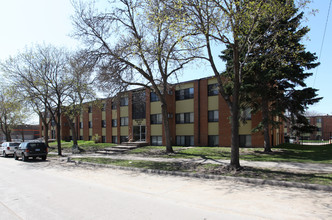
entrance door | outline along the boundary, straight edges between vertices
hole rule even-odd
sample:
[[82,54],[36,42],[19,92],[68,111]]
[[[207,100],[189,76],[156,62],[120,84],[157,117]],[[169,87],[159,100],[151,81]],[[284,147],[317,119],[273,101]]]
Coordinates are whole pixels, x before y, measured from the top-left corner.
[[134,141],[145,141],[145,126],[133,126],[133,137]]

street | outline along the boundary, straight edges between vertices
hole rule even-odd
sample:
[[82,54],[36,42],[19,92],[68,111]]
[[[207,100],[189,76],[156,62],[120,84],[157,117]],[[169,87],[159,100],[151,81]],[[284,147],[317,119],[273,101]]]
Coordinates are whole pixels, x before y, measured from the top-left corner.
[[118,170],[77,165],[50,158],[44,162],[40,160],[28,162],[16,161],[12,158],[4,158],[0,157],[0,219],[136,219],[208,219],[332,219],[332,193],[328,192],[270,186],[260,186],[232,181],[220,181],[147,174],[138,172]]

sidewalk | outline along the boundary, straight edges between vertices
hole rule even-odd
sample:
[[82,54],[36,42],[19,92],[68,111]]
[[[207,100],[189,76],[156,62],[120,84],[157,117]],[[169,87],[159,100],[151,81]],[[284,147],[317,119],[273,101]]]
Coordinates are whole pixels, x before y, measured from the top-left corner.
[[[242,166],[252,167],[259,168],[269,168],[282,169],[302,171],[321,172],[325,172],[332,173],[332,164],[325,164],[305,163],[301,163],[279,162],[269,162],[251,161],[247,161],[241,160],[240,162]],[[100,157],[113,159],[132,160],[143,160],[147,161],[166,162],[194,163],[221,164],[225,165],[229,164],[229,160],[225,160],[203,159],[193,159],[171,158],[162,158],[148,157],[141,155],[125,155],[117,154],[113,155],[93,154],[83,154],[79,155],[71,154],[66,155],[72,158],[87,157]]]

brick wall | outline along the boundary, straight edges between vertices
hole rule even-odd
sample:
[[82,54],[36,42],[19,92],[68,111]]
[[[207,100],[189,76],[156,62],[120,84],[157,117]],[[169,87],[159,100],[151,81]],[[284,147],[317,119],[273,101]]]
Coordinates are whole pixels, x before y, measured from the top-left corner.
[[102,125],[101,127],[102,115],[101,104],[99,103],[97,104],[92,105],[92,136],[98,135],[100,138],[101,140],[102,132]]
[[199,93],[200,99],[200,114],[199,118],[200,122],[200,130],[199,128],[200,134],[200,146],[208,146],[208,80],[206,79],[204,79],[200,81],[200,89]]
[[64,140],[69,141],[70,139],[70,128],[69,123],[66,117],[62,115],[61,116],[61,139]]
[[89,104],[87,104],[84,106],[83,115],[83,139],[86,141],[90,140],[89,139],[89,129],[88,125],[89,121],[89,117],[88,108]]
[[150,135],[151,137],[151,123],[150,116],[151,112],[150,97],[150,92],[152,92],[148,89],[145,90],[146,96],[146,142],[150,144],[151,144]]
[[[260,147],[264,146],[264,137],[261,131],[257,132],[252,134],[252,147]],[[259,112],[260,113],[252,114],[252,128],[253,128],[257,127],[259,123],[260,123],[262,118],[262,114]],[[272,141],[271,139],[270,141]]]
[[106,101],[105,108],[106,120],[105,118],[106,122],[106,142],[111,143],[112,141],[112,109],[111,105],[112,103],[111,99],[107,99]]
[[[200,99],[201,101],[200,92],[200,82],[199,80],[194,82],[194,145],[199,146],[200,144],[200,107]],[[202,99],[204,99],[203,97]]]
[[132,103],[133,105],[132,96],[132,92],[129,92],[128,97],[128,132],[129,140],[132,139],[133,139],[133,130],[132,132],[133,127],[133,123],[132,114],[133,116],[132,109]]

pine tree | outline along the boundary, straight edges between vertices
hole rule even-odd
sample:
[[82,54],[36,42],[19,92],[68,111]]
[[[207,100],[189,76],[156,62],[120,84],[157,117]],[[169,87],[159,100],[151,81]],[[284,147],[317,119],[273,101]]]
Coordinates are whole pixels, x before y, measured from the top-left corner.
[[[300,27],[301,21],[303,17],[303,13],[298,13],[297,8],[292,8],[292,13],[287,14],[283,19],[276,23],[270,22],[268,15],[265,21],[260,23],[255,30],[253,35],[258,37],[257,44],[253,47],[244,67],[242,89],[241,105],[252,108],[253,112],[262,111],[262,121],[257,129],[264,131],[264,144],[265,152],[271,152],[270,133],[270,127],[280,125],[280,122],[275,120],[277,115],[285,120],[284,114],[287,110],[291,116],[294,129],[305,130],[310,127],[307,120],[303,120],[303,114],[308,105],[318,102],[322,98],[317,98],[317,90],[306,86],[304,80],[313,74],[305,71],[316,67],[320,63],[315,63],[317,57],[312,53],[306,51],[304,45],[300,42],[309,31],[308,27]],[[222,52],[221,58],[227,63],[227,70],[232,68],[231,48],[228,48]],[[301,124],[300,128],[294,124]],[[301,121],[301,123],[296,123],[296,120]],[[268,33],[265,29],[269,29]]]

